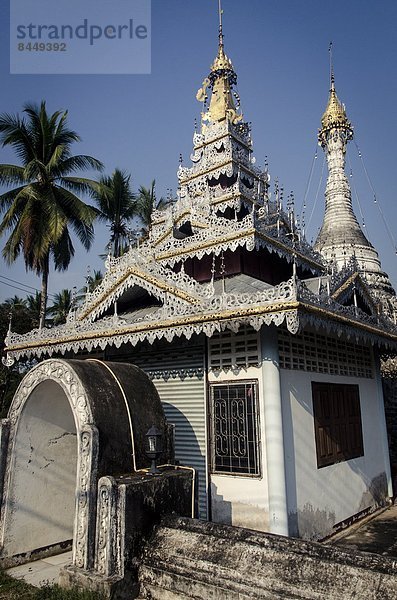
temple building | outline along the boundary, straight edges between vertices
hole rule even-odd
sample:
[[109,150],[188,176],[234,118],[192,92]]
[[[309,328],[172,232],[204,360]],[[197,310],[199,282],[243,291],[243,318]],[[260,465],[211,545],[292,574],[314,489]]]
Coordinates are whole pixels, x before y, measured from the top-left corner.
[[22,358],[91,358],[134,363],[150,376],[159,393],[168,421],[175,425],[176,460],[197,470],[199,518],[309,539],[321,539],[352,518],[383,504],[393,495],[379,361],[380,352],[396,349],[397,329],[392,318],[395,296],[387,275],[383,273],[377,252],[362,233],[352,209],[350,190],[344,170],[346,144],[353,134],[344,109],[337,97],[333,78],[328,105],[322,119],[319,139],[327,157],[329,169],[324,222],[315,245],[311,247],[298,225],[291,197],[284,208],[281,189],[272,185],[267,167],[260,169],[255,164],[250,125],[244,118],[235,88],[237,75],[225,49],[221,23],[217,55],[196,97],[203,104],[201,128],[194,132],[190,166],[179,165],[177,200],[163,210],[154,211],[148,239],[118,258],[108,256],[104,280],[69,317],[66,324],[21,335],[9,331],[6,341],[7,365]]

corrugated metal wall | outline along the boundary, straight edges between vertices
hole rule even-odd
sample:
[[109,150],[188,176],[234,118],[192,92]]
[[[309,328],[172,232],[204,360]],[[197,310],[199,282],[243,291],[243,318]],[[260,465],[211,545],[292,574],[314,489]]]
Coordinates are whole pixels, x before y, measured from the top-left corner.
[[147,352],[141,352],[128,356],[128,360],[140,367],[150,376],[158,391],[163,404],[165,413],[169,422],[175,424],[175,447],[176,459],[181,463],[195,468],[198,476],[199,516],[204,519],[208,518],[207,503],[206,432],[205,388],[204,365],[204,345],[189,345],[182,342],[178,344],[170,344],[161,351]]

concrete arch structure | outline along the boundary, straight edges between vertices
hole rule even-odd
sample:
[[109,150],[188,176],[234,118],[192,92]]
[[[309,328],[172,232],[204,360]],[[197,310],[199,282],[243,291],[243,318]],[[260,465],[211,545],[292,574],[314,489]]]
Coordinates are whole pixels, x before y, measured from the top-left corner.
[[[122,473],[130,473],[148,465],[144,452],[145,434],[152,424],[165,431],[167,426],[158,393],[150,380],[137,366],[120,363],[106,363],[96,360],[74,360],[50,359],[34,367],[23,379],[13,399],[7,418],[1,422],[1,448],[0,481],[1,516],[0,525],[1,563],[10,564],[28,561],[33,556],[54,552],[72,540],[74,566],[87,570],[93,566],[98,479]],[[164,460],[169,458],[166,451]]]

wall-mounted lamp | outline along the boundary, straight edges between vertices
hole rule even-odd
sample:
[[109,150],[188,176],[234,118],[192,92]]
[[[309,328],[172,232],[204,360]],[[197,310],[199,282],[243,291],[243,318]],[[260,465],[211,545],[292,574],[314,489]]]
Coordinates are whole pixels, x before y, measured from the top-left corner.
[[151,461],[150,474],[159,474],[160,472],[156,465],[156,462],[162,453],[162,433],[153,425],[148,431],[146,435],[146,439],[147,441],[145,451],[146,455]]

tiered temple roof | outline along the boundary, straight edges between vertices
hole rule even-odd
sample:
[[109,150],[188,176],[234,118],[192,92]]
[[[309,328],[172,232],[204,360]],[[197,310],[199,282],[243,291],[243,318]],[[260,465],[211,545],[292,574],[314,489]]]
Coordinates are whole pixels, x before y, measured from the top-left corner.
[[[283,210],[280,189],[276,184],[273,198],[270,191],[270,176],[267,168],[258,168],[254,161],[250,126],[244,119],[240,109],[240,100],[235,88],[237,77],[231,61],[225,54],[221,25],[217,56],[197,95],[203,106],[200,132],[194,132],[190,166],[179,166],[177,199],[163,210],[154,210],[148,239],[119,258],[107,257],[104,280],[92,293],[88,293],[82,306],[70,312],[66,325],[36,330],[24,335],[9,332],[6,341],[7,365],[23,357],[36,357],[103,350],[109,345],[136,344],[163,338],[170,341],[179,336],[189,338],[195,334],[212,335],[227,328],[236,331],[244,324],[257,330],[264,325],[286,326],[292,334],[307,324],[357,338],[369,339],[383,345],[396,345],[397,327],[386,317],[381,315],[378,301],[371,294],[366,281],[360,274],[356,260],[345,261],[342,269],[334,273],[319,252],[329,229],[328,213],[315,250],[307,241],[297,225],[292,202]],[[351,132],[351,127],[333,87],[319,138],[329,145],[329,136],[343,131],[344,137],[339,143],[343,159],[344,145]],[[356,223],[349,194],[344,192],[341,202],[352,223]],[[332,185],[328,187],[327,210],[333,212]],[[343,181],[341,159],[338,155],[338,175]],[[359,244],[372,248],[362,235]]]

